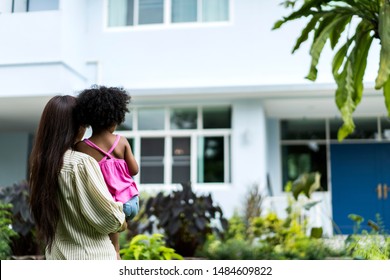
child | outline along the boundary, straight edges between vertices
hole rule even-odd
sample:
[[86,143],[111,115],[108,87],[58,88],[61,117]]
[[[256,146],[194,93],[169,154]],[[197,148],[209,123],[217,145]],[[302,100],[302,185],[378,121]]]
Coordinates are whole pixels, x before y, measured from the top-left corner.
[[[119,201],[123,203],[123,210],[126,215],[127,220],[133,219],[139,210],[139,193],[136,185],[132,177],[138,173],[138,165],[134,157],[130,146],[126,138],[113,134],[117,126],[124,122],[125,118],[125,114],[129,111],[127,106],[130,101],[130,97],[124,89],[114,87],[96,86],[81,92],[78,97],[78,108],[77,112],[80,123],[86,126],[91,126],[92,130],[92,136],[76,144],[76,150],[83,152],[91,156],[98,161],[108,188],[115,201]],[[119,233],[114,233],[109,235],[117,253],[118,260],[120,259],[119,250]]]

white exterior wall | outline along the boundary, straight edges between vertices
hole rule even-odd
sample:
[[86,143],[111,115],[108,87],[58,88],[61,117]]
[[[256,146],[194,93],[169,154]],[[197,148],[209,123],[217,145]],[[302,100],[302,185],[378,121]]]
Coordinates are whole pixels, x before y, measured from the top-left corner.
[[27,170],[27,163],[28,145],[29,137],[28,133],[16,132],[12,133],[0,133],[0,153],[1,157],[0,164],[0,186],[8,186],[18,182],[26,178]]
[[[88,17],[89,51],[87,60],[98,60],[101,64],[101,82],[113,85],[121,85],[131,89],[142,88],[161,88],[245,85],[264,85],[309,83],[304,78],[309,68],[310,59],[303,49],[292,57],[291,49],[301,27],[295,22],[278,31],[271,31],[273,24],[287,11],[273,1],[244,0],[232,1],[232,16],[229,23],[150,25],[146,26],[111,28],[106,28],[106,0],[89,1]],[[330,72],[319,72],[325,76],[321,79],[326,82],[331,82]]]
[[[278,119],[296,117],[332,117],[339,114],[333,102],[334,83],[330,66],[333,57],[327,47],[320,60],[318,81],[313,83],[304,79],[309,69],[310,59],[308,47],[310,40],[291,56],[291,50],[303,27],[304,21],[290,22],[277,31],[270,30],[274,23],[290,12],[273,0],[231,0],[231,17],[228,23],[150,25],[136,27],[106,28],[106,0],[60,0],[60,10],[28,13],[1,14],[0,19],[0,95],[0,131],[17,130],[26,123],[32,128],[31,122],[38,122],[38,114],[49,96],[66,93],[71,94],[93,83],[127,87],[133,94],[133,101],[138,107],[151,101],[156,104],[185,103],[212,100],[215,104],[230,102],[233,106],[233,118],[231,156],[232,183],[221,186],[202,188],[207,192],[211,191],[217,202],[221,203],[226,215],[230,215],[234,209],[242,204],[242,196],[251,184],[258,183],[263,190],[266,186],[266,174],[269,173],[277,207],[283,210],[285,198],[281,190],[281,162]],[[24,150],[27,145],[26,136],[10,132],[1,134],[0,143],[12,143],[12,151],[17,150],[14,163],[0,161],[1,175],[8,182],[25,177],[27,156]],[[377,91],[373,97],[363,99],[364,106],[358,108],[358,114],[368,115],[379,110],[385,114],[383,98]],[[377,73],[379,52],[376,40],[369,57],[365,80],[371,87]],[[9,115],[18,110],[18,126],[6,123]],[[330,193],[319,194],[326,202],[323,213],[330,208]],[[27,96],[35,102],[21,102]],[[1,155],[9,154],[1,145]],[[311,87],[304,92],[300,91],[307,86]]]
[[86,9],[84,0],[67,0],[60,2],[60,10],[22,13],[5,13],[0,16],[0,35],[2,42],[0,49],[0,97],[31,96],[42,96],[69,93],[73,93],[75,89],[86,87],[85,67],[86,27]]
[[226,192],[223,196],[228,198],[234,203],[227,204],[222,197],[221,201],[224,206],[224,210],[228,215],[232,214],[234,209],[241,210],[245,207],[244,202],[244,198],[249,188],[256,184],[263,193],[266,187],[266,172],[267,168],[266,163],[266,117],[260,100],[239,100],[233,103],[232,112],[232,141],[231,150],[232,156],[231,160],[232,178],[232,190],[227,196]]

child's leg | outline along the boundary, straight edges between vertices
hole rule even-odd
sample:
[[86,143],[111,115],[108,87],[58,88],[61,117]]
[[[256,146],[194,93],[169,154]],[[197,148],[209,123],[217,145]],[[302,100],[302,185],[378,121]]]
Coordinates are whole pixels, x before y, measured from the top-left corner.
[[113,233],[109,234],[109,236],[113,245],[114,245],[114,247],[117,253],[117,259],[120,260],[121,260],[119,252],[120,248],[119,247],[119,233]]

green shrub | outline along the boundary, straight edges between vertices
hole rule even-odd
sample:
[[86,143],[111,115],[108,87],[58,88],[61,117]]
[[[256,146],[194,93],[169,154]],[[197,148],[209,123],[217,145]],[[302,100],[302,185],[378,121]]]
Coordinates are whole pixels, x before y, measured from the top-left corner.
[[[287,184],[286,189],[288,193],[288,206],[286,209],[287,218],[282,219],[275,213],[271,212],[263,215],[261,211],[249,211],[245,208],[242,216],[235,213],[229,221],[227,230],[224,238],[218,238],[216,235],[209,237],[203,248],[198,251],[198,255],[204,257],[211,259],[263,259],[272,260],[295,259],[324,259],[330,256],[338,256],[342,253],[333,249],[326,244],[322,238],[322,228],[307,228],[309,223],[308,218],[304,216],[303,210],[308,210],[319,202],[310,200],[311,193],[319,188],[320,177],[318,173],[311,173],[307,174],[303,174],[296,180]],[[259,193],[251,190],[250,191],[246,202],[255,201],[257,206],[261,203],[261,199],[254,199],[253,195],[259,197]],[[261,213],[257,216],[251,215],[248,217],[247,213]],[[252,209],[254,203],[248,203]],[[304,196],[308,199],[299,199]],[[306,233],[310,230],[310,236]]]
[[213,233],[221,236],[223,232],[227,227],[227,222],[220,207],[214,204],[211,194],[199,196],[193,192],[190,184],[182,184],[182,189],[167,194],[160,192],[154,197],[149,198],[145,204],[145,212],[143,213],[148,221],[145,227],[145,231],[152,233],[157,229],[162,229],[166,239],[167,245],[173,248],[180,254],[186,257],[191,257],[195,255],[196,250],[204,244],[208,235]]
[[11,227],[12,222],[11,217],[12,219],[12,214],[9,209],[13,208],[11,204],[6,204],[0,203],[0,259],[4,260],[5,259],[9,259],[12,253],[11,246],[12,241],[11,238],[17,236],[17,234]]
[[359,235],[361,225],[364,221],[364,219],[361,215],[351,214],[348,216],[354,223],[354,230],[353,234],[349,235],[345,241],[346,248],[348,255],[355,259],[374,260],[386,260],[390,259],[390,237],[387,235],[380,215],[376,215],[376,222],[369,220],[367,224],[371,227],[371,231],[364,230],[363,229]]
[[213,235],[210,235],[207,240],[202,249],[197,251],[196,256],[213,260],[250,260],[259,259],[258,252],[254,246],[247,240],[240,238],[237,239],[233,238],[228,238],[224,240],[217,238]]
[[11,246],[13,255],[39,255],[41,250],[38,245],[35,234],[35,223],[32,217],[29,206],[29,186],[27,180],[23,180],[19,182],[12,185],[13,186],[0,187],[0,201],[7,204],[12,204],[12,229],[18,233],[18,236],[13,236]]
[[176,253],[174,249],[166,247],[163,235],[159,234],[154,234],[150,236],[140,234],[136,236],[122,249],[120,251],[121,258],[124,260],[174,260],[181,260],[184,258],[182,256]]

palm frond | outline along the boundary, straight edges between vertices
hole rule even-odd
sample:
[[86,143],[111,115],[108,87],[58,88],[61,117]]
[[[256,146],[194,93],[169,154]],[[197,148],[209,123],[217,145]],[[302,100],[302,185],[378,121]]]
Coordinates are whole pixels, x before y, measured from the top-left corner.
[[390,73],[390,4],[388,0],[380,0],[381,2],[379,17],[379,34],[381,41],[380,62],[378,74],[375,83],[375,88],[378,89],[382,88],[389,79]]

